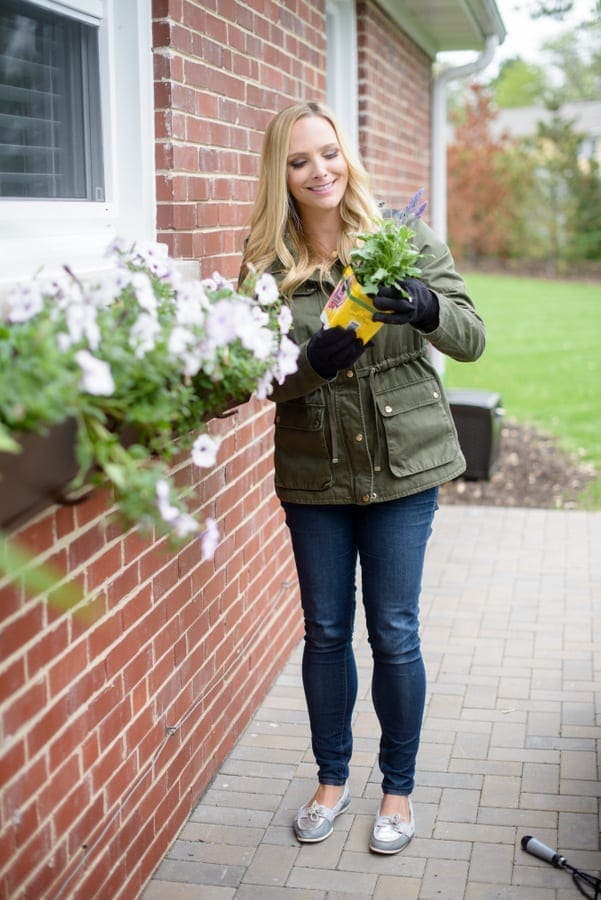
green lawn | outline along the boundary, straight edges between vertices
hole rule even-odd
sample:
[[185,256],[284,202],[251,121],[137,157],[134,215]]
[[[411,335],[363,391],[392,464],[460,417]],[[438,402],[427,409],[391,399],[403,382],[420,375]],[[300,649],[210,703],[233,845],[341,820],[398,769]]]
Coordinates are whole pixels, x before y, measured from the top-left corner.
[[448,388],[476,388],[499,392],[508,417],[534,426],[557,437],[565,448],[580,455],[596,467],[599,477],[581,505],[601,508],[601,285],[579,282],[474,274],[466,276],[469,291],[487,325],[487,347],[481,359],[469,365],[446,359],[445,382]]

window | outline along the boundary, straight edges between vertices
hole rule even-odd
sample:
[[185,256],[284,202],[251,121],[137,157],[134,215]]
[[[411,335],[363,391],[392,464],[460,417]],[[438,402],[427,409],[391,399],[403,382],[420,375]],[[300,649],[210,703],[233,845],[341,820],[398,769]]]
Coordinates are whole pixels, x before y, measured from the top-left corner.
[[354,0],[327,0],[326,7],[327,49],[327,70],[326,75],[328,104],[336,114],[356,148],[358,144],[358,75],[356,9]]
[[104,201],[104,189],[98,55],[98,28],[58,15],[49,13],[26,2],[3,4],[0,10],[0,197],[62,198]]
[[151,0],[0,0],[0,251],[0,293],[12,282],[26,278],[43,266],[56,269],[67,263],[81,274],[103,268],[105,247],[118,235],[128,240],[152,240],[155,235],[155,214]]

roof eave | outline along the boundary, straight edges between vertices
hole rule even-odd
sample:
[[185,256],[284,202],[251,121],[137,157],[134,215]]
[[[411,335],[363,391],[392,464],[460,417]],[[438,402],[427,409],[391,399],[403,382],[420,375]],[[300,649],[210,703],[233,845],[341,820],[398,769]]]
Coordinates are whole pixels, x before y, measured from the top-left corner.
[[473,50],[481,51],[485,48],[487,37],[496,36],[500,45],[504,40],[507,33],[495,0],[456,0],[457,16],[466,23],[461,32],[460,39],[449,40],[446,35],[434,34],[427,24],[426,18],[420,16],[420,5],[414,10],[409,9],[405,0],[376,0],[382,8],[433,60],[439,52]]

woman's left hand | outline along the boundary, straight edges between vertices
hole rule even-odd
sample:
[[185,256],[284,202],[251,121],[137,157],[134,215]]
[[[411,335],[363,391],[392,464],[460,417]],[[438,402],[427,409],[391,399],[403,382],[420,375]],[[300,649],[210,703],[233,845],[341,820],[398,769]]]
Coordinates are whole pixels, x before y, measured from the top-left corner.
[[380,286],[373,300],[375,306],[380,312],[373,313],[372,320],[389,324],[410,324],[425,332],[433,331],[439,325],[439,304],[436,295],[422,282],[414,278],[407,278],[391,287]]

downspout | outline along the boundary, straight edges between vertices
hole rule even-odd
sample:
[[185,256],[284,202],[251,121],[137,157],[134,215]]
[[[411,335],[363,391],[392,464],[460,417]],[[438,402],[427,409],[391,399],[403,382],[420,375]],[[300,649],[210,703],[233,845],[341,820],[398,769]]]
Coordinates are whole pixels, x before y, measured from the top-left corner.
[[443,70],[434,80],[432,103],[431,141],[432,155],[431,189],[432,193],[432,227],[440,238],[446,241],[447,231],[446,172],[446,89],[450,81],[469,76],[484,69],[492,60],[499,42],[498,35],[491,35],[486,38],[485,48],[473,62]]
[[[485,48],[475,60],[469,63],[443,70],[434,80],[432,103],[431,141],[432,155],[431,187],[432,195],[432,226],[437,235],[446,242],[447,236],[447,180],[446,89],[449,82],[469,76],[484,69],[492,60],[499,42],[498,35],[489,35],[486,39]],[[438,372],[443,375],[445,367],[443,354],[434,347],[430,347],[431,358]]]

